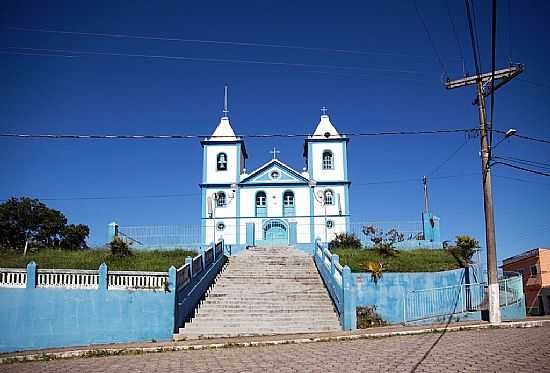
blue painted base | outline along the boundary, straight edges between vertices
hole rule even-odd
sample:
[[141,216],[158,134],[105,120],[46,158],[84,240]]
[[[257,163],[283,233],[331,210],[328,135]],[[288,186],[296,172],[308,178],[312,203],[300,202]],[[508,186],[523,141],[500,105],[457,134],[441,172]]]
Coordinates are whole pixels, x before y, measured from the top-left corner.
[[0,293],[0,352],[105,343],[161,340],[171,340],[174,320],[174,294],[169,292],[137,291],[74,290],[38,288],[29,289],[3,288]]

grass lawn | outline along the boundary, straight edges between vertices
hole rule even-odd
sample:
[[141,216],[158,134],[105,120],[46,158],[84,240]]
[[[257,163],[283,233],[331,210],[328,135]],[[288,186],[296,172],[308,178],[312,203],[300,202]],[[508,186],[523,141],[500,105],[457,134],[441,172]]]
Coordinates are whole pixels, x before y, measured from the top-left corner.
[[403,250],[393,257],[384,257],[369,249],[333,249],[333,253],[339,255],[341,265],[347,265],[351,268],[352,272],[366,272],[365,268],[368,261],[377,261],[382,260],[384,263],[385,272],[435,272],[455,269],[459,268],[457,261],[448,251],[444,250],[423,249],[407,250]]
[[25,257],[19,252],[8,250],[0,250],[0,267],[9,268],[25,268],[28,262],[33,261],[37,263],[39,268],[50,269],[98,269],[101,263],[105,262],[110,270],[160,271],[167,271],[170,266],[180,267],[185,261],[185,256],[196,256],[195,252],[182,250],[134,251],[132,256],[121,258],[112,256],[109,250],[78,250],[72,251],[48,249],[43,249],[36,252],[27,254]]

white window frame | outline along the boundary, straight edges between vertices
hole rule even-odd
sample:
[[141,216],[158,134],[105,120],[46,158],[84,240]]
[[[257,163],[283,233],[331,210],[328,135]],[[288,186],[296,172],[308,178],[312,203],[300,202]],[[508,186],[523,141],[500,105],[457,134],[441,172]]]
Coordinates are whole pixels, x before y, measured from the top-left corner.
[[[256,199],[255,204],[256,207],[266,207],[267,203],[267,195],[265,192],[261,191],[260,191],[256,193],[255,198]],[[258,203],[259,201],[264,203]],[[264,195],[259,195],[262,194]],[[260,201],[259,199],[260,197]]]
[[[334,198],[335,200],[335,195],[333,191],[330,189],[326,189],[324,192],[324,204],[327,205],[331,206],[335,204]],[[330,195],[330,201],[329,203],[329,198],[328,200],[327,195]]]
[[[324,150],[322,154],[322,169],[325,170],[333,170],[334,168],[334,155],[332,151],[328,150]],[[325,159],[325,155],[327,154],[330,156]]]
[[290,191],[285,191],[283,194],[283,206],[286,207],[295,207],[295,197],[294,192]]
[[[228,169],[228,158],[226,153],[225,152],[221,152],[217,154],[216,159],[216,170],[219,171],[227,171]],[[223,167],[225,168],[220,168],[221,165],[225,166]],[[224,158],[224,160],[221,159],[222,155]]]
[[215,198],[216,203],[216,207],[218,208],[223,207],[221,208],[226,207],[227,201],[225,192],[221,191],[220,191],[216,193],[216,200]]

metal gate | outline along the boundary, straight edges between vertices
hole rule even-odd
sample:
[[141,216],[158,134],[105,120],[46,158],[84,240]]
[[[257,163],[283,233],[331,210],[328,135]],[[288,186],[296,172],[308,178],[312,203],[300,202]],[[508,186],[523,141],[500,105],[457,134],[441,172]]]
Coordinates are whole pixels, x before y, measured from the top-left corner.
[[263,229],[263,237],[265,244],[272,246],[285,245],[289,244],[288,232],[288,228],[284,222],[279,220],[270,220],[265,223]]

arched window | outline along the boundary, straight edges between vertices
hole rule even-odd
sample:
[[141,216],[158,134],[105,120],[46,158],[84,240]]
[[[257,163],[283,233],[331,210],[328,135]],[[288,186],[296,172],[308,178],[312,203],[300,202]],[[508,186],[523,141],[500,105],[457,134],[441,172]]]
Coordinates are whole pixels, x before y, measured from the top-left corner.
[[217,170],[219,171],[223,171],[227,170],[227,157],[226,153],[218,153],[217,158]]
[[226,197],[225,193],[220,191],[221,192],[217,192],[216,197],[216,207],[225,207],[226,205]]
[[295,200],[294,193],[291,191],[285,191],[283,195],[283,215],[286,216],[294,216],[295,214]]
[[325,150],[322,155],[322,169],[325,170],[334,169],[333,154],[331,151],[327,150]]
[[325,205],[334,205],[334,194],[332,190],[328,189],[324,191],[324,199]]
[[256,202],[255,206],[256,206],[255,210],[257,218],[258,217],[263,217],[267,216],[267,202],[266,193],[262,191],[260,191],[256,193]]

